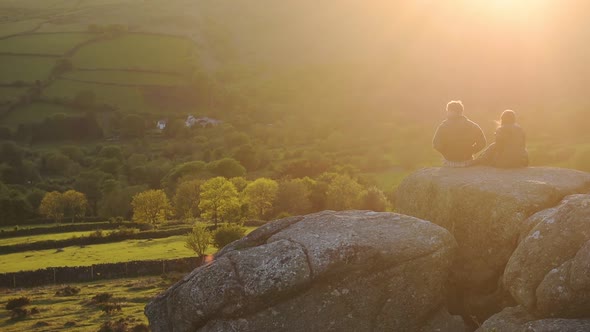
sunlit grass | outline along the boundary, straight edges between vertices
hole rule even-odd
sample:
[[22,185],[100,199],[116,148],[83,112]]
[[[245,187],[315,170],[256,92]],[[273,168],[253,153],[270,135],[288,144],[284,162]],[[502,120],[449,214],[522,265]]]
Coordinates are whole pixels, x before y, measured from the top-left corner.
[[[48,286],[26,289],[0,289],[0,330],[8,332],[30,331],[32,326],[38,322],[44,322],[50,324],[46,327],[35,328],[34,331],[60,331],[65,329],[64,325],[68,322],[74,322],[76,326],[66,329],[70,331],[97,331],[102,323],[106,321],[127,318],[132,321],[131,326],[141,323],[147,324],[147,320],[143,312],[145,305],[156,295],[168,287],[172,281],[157,277],[150,277],[146,278],[121,279],[78,284],[72,285],[81,289],[77,295],[65,297],[58,297],[54,294],[65,285]],[[16,322],[10,321],[10,312],[3,309],[9,299],[23,296],[29,297],[32,302],[27,308],[36,307],[41,312]],[[111,314],[106,314],[96,305],[91,303],[92,296],[105,292],[111,293],[117,302],[122,305],[122,311]]]
[[28,236],[0,239],[0,246],[3,246],[19,244],[31,243],[50,240],[56,240],[54,241],[69,239],[75,237],[84,237],[89,235],[93,233],[92,231],[87,231],[85,232],[70,232],[54,234],[45,234]]
[[[196,256],[193,251],[185,247],[185,236],[173,236],[169,238],[140,240],[128,240],[114,243],[91,245],[82,247],[78,246],[67,247],[59,251],[54,249],[24,252],[0,255],[0,273],[35,270],[50,267],[73,266],[89,266],[93,264],[125,262],[129,261],[170,259]],[[218,249],[210,245],[205,254],[214,254]],[[257,227],[246,227],[246,235],[252,231]]]
[[[169,259],[195,256],[194,252],[184,246],[184,236],[175,236],[167,238],[150,240],[129,240],[115,243],[92,245],[82,247],[76,246],[63,248],[63,252],[53,249],[9,254],[0,256],[0,273],[33,270],[50,267],[73,266],[88,266],[94,264],[124,262],[138,260],[146,260]],[[214,248],[209,248],[208,253],[214,253]]]

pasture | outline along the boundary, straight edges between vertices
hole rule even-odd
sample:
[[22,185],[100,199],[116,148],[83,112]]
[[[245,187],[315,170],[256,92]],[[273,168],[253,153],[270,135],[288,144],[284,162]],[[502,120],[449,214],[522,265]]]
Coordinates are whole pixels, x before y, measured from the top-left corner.
[[69,239],[75,237],[84,237],[88,236],[94,232],[91,231],[84,232],[67,232],[55,234],[46,234],[26,236],[19,237],[15,237],[0,239],[0,246],[5,246],[19,244],[31,243],[52,240],[56,241]]
[[113,86],[91,83],[86,83],[63,80],[58,80],[44,90],[44,95],[48,97],[73,98],[79,92],[88,90],[95,94],[97,104],[107,104],[119,107],[123,112],[143,112],[153,110],[145,101],[141,89],[133,87],[127,87]]
[[144,85],[167,86],[176,86],[186,84],[186,82],[181,76],[161,73],[141,72],[135,72],[111,70],[91,71],[76,70],[67,73],[63,75],[64,78],[101,83],[111,83],[127,85]]
[[4,101],[14,101],[18,100],[18,98],[22,96],[27,92],[27,88],[5,87],[0,87],[0,103]]
[[29,31],[36,28],[40,24],[44,21],[40,19],[30,19],[28,20],[24,20],[0,24],[0,37],[3,37],[12,35]]
[[94,35],[87,33],[53,33],[47,34],[31,34],[12,37],[0,40],[0,53],[15,53],[38,54],[42,54],[59,56],[63,55],[79,44],[95,37]]
[[19,124],[42,122],[46,118],[56,114],[66,114],[75,113],[76,110],[58,105],[39,103],[33,103],[18,109],[11,112],[2,118],[2,124],[12,128],[17,128]]
[[18,81],[29,83],[35,82],[37,80],[46,80],[49,76],[55,64],[56,59],[52,58],[38,57],[14,56],[0,55],[0,71],[3,75],[0,75],[0,83],[9,84]]
[[[194,252],[184,246],[184,236],[175,236],[161,239],[130,240],[114,243],[92,245],[81,247],[67,247],[60,251],[55,249],[23,252],[11,254],[1,255],[0,268],[0,273],[34,270],[50,267],[67,266],[89,266],[94,264],[124,262],[144,259],[148,260],[167,259],[195,256]],[[207,253],[210,254],[214,252],[214,248],[210,247]]]
[[117,37],[90,44],[80,49],[73,57],[73,61],[76,67],[81,68],[137,69],[144,69],[185,73],[195,65],[195,48],[190,40],[178,37],[156,35],[126,34]]

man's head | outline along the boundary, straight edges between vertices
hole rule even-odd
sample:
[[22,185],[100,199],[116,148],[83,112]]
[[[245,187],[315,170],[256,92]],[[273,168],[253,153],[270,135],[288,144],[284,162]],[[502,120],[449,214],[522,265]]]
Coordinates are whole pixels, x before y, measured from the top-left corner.
[[453,115],[455,116],[462,115],[464,108],[462,102],[458,100],[459,101],[450,101],[446,106],[446,110],[448,115]]
[[516,123],[516,115],[514,111],[512,110],[506,110],[502,113],[501,118],[501,124],[503,125],[507,125]]

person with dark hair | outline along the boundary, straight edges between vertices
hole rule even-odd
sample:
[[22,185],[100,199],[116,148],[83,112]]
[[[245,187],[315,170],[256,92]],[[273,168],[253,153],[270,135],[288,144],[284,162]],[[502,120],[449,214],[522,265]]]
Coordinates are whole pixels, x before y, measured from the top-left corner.
[[484,133],[478,125],[463,115],[464,107],[461,101],[451,101],[446,105],[447,118],[438,127],[433,139],[433,145],[434,149],[441,153],[444,159],[443,165],[450,167],[465,167],[470,166],[473,162],[473,155],[482,150],[486,145],[486,139]]
[[505,110],[501,116],[500,125],[495,132],[496,140],[474,161],[473,165],[485,165],[502,168],[510,168],[525,167],[529,165],[528,154],[526,148],[526,139],[524,131],[516,122],[516,115],[514,111],[510,110]]

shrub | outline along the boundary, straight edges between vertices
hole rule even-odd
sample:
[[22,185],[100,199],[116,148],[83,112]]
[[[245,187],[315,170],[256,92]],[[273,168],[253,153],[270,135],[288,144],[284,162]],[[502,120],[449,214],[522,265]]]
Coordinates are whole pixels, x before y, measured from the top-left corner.
[[99,332],[127,332],[128,326],[127,322],[123,319],[120,319],[116,321],[108,321],[103,323],[98,331]]
[[18,298],[13,298],[8,301],[6,305],[6,310],[12,310],[18,308],[22,308],[22,307],[30,304],[31,300],[27,297],[22,297]]
[[122,308],[120,304],[118,303],[106,303],[100,306],[101,310],[108,314],[111,314],[116,311],[122,312]]
[[100,293],[95,295],[92,299],[92,302],[97,303],[105,303],[110,301],[113,297],[114,296],[110,293],[109,293],[103,292],[105,293]]
[[219,249],[223,248],[228,244],[243,237],[245,234],[245,229],[239,225],[233,224],[229,224],[221,227],[214,231],[213,236],[213,242],[215,246]]
[[115,230],[114,230],[108,233],[108,236],[111,237],[117,237],[121,236],[122,237],[129,236],[135,234],[139,232],[139,229],[135,228],[129,228],[122,226]]
[[96,230],[88,236],[91,238],[102,238],[104,235],[103,231],[99,229]]
[[[244,222],[244,226],[251,227],[258,227],[266,224],[268,222],[264,220],[250,219],[252,220],[247,220]],[[283,218],[283,217],[279,217],[282,215],[280,213],[278,217],[277,215],[277,219],[279,219]],[[287,213],[286,212],[284,218],[285,216],[286,217],[291,216]]]
[[188,233],[185,242],[185,247],[192,250],[199,256],[203,256],[205,253],[208,247],[211,242],[211,234],[205,227],[201,226],[197,226],[193,228],[192,232]]
[[18,320],[23,319],[29,314],[28,310],[25,308],[21,308],[20,307],[12,309],[11,317],[10,319],[14,321],[14,320]]
[[76,295],[80,292],[80,288],[77,287],[67,286],[63,288],[58,290],[55,294],[55,296],[71,296]]

